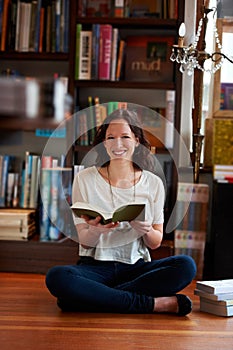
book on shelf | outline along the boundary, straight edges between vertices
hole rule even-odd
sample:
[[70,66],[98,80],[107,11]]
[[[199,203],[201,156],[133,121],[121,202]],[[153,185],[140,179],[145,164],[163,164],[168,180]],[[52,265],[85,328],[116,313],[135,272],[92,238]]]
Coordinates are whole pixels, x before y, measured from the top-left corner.
[[75,79],[78,80],[79,78],[79,74],[80,50],[80,34],[82,30],[82,24],[78,23],[77,25],[76,23],[76,39],[75,56]]
[[110,80],[111,66],[112,43],[112,25],[106,24],[102,24],[100,25],[99,44],[99,63],[98,61],[99,80]]
[[221,94],[220,105],[220,109],[227,110],[233,110],[233,83],[221,83]]
[[0,156],[0,207],[4,207],[7,205],[8,197],[8,190],[9,186],[8,181],[8,173],[12,171],[13,165],[15,158],[13,155],[3,154],[1,155]]
[[96,218],[97,216],[101,216],[101,223],[106,224],[112,222],[124,221],[139,220],[143,221],[145,213],[144,211],[145,207],[145,203],[129,203],[118,208],[113,211],[115,212],[108,212],[98,207],[90,205],[92,204],[81,202],[77,202],[70,206],[75,216],[79,217],[83,215],[87,215],[91,218]]
[[117,28],[113,28],[112,37],[112,44],[111,61],[111,75],[110,79],[113,81],[117,80],[116,79],[116,73],[117,61],[117,57],[119,41],[119,29]]
[[40,190],[41,198],[39,214],[40,236],[40,241],[50,241],[59,240],[64,234],[69,235],[69,231],[71,227],[72,220],[70,211],[71,199],[72,175],[72,168],[57,167],[55,168],[42,168],[41,173],[41,179]]
[[8,20],[9,14],[10,0],[4,0],[4,1],[2,4],[1,23],[1,28],[0,45],[0,51],[5,51],[7,46],[7,33],[9,25]]
[[215,164],[214,163],[213,170],[213,178],[216,180],[222,181],[220,180],[232,182],[233,180],[233,165]]
[[175,254],[185,254],[193,257],[197,267],[197,271],[196,278],[202,278],[204,262],[204,254],[207,230],[207,224],[209,201],[209,186],[205,184],[195,184],[182,182],[178,182],[177,199],[175,214],[176,220],[176,228],[174,234],[174,238]]
[[213,147],[212,152],[213,164],[233,165],[232,139],[233,131],[233,118],[213,118]]
[[80,34],[79,51],[79,68],[78,77],[79,79],[90,80],[91,78],[91,69],[92,49],[92,31],[81,30]]
[[210,313],[219,316],[224,316],[226,317],[233,316],[233,300],[219,301],[211,301],[204,299],[200,298],[200,311]]
[[174,36],[151,36],[128,36],[126,40],[125,59],[125,79],[130,81],[161,82],[167,83],[174,81],[174,68],[170,61],[170,48],[174,43]]
[[223,280],[218,280],[200,281],[196,281],[196,289],[203,291],[207,293],[213,294],[224,293],[232,293],[233,291],[233,279],[221,279]]
[[124,60],[125,54],[125,48],[126,44],[125,40],[121,39],[118,46],[117,58],[116,67],[115,80],[118,81],[120,80],[123,75]]
[[124,12],[125,0],[114,0],[114,17],[120,17],[120,18],[124,17]]
[[166,101],[165,116],[166,120],[165,131],[165,147],[169,149],[173,148],[174,144],[174,129],[175,109],[175,90],[166,90]]
[[99,59],[99,47],[100,29],[100,24],[92,24],[92,47],[91,66],[91,79],[98,80],[99,74],[99,63],[98,65]]

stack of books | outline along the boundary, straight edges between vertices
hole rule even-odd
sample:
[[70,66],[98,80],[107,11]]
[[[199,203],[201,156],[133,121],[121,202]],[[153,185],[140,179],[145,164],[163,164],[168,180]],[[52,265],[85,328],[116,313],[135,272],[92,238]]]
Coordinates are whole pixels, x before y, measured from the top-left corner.
[[36,211],[33,209],[14,209],[9,208],[5,209],[0,209],[0,240],[27,240],[36,234]]
[[226,280],[204,281],[196,281],[196,289],[194,290],[194,294],[199,296],[200,300],[200,311],[209,313],[220,316],[233,316],[233,279],[224,279]]

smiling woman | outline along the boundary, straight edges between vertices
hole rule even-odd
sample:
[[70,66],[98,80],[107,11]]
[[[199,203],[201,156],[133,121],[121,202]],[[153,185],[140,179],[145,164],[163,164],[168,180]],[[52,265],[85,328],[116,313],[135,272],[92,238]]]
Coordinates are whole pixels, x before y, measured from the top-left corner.
[[185,315],[191,312],[193,302],[186,296],[178,293],[191,282],[196,273],[196,267],[192,258],[188,256],[174,256],[159,260],[151,260],[149,248],[154,249],[160,246],[163,236],[163,209],[165,197],[165,192],[162,180],[152,172],[154,168],[153,157],[139,121],[136,112],[124,109],[117,109],[106,118],[104,122],[98,129],[94,144],[98,154],[97,165],[84,169],[75,176],[73,184],[72,202],[85,202],[109,212],[130,202],[139,202],[145,204],[145,212],[144,219],[137,217],[136,219],[120,222],[101,223],[101,215],[94,218],[86,215],[79,217],[74,217],[79,243],[79,250],[80,260],[76,266],[59,266],[51,268],[46,277],[46,283],[51,293],[57,298],[59,307],[63,310],[99,312],[126,313],[137,313],[170,312],[180,315]]

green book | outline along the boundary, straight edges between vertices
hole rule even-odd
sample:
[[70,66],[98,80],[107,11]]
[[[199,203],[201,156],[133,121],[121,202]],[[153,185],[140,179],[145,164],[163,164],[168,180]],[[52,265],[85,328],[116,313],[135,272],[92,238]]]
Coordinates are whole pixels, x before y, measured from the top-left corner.
[[112,212],[108,212],[98,207],[93,206],[88,203],[82,202],[75,202],[71,207],[72,211],[77,217],[81,217],[83,215],[87,215],[91,218],[95,218],[100,215],[102,219],[100,223],[105,224],[112,222],[130,221],[134,220],[145,221],[145,203],[129,203],[125,205],[119,207]]

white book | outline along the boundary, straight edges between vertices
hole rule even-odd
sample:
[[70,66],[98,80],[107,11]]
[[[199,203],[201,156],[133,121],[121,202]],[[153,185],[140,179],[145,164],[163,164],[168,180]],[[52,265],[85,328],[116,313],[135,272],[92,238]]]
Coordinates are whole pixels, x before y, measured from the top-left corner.
[[209,300],[218,301],[224,300],[233,299],[233,292],[225,293],[221,293],[215,294],[207,293],[198,289],[195,289],[194,292],[194,294],[200,297],[202,297]]
[[91,66],[92,46],[92,31],[81,31],[80,34],[80,43],[79,62],[79,79],[90,80],[91,78]]
[[221,293],[228,293],[232,292],[233,294],[233,279],[223,279],[225,280],[207,281],[197,281],[196,284],[196,288],[200,290],[204,291],[208,293],[214,294]]
[[117,28],[113,28],[113,37],[112,44],[112,48],[111,71],[111,80],[114,81],[116,80],[116,73],[117,59],[118,43],[119,33],[119,29]]
[[174,127],[175,107],[175,90],[167,90],[166,93],[166,115],[165,134],[165,147],[169,149],[173,148],[174,144]]
[[201,311],[217,315],[218,316],[233,316],[233,305],[227,307],[223,305],[215,305],[212,303],[205,301],[202,300],[200,303],[200,311]]

